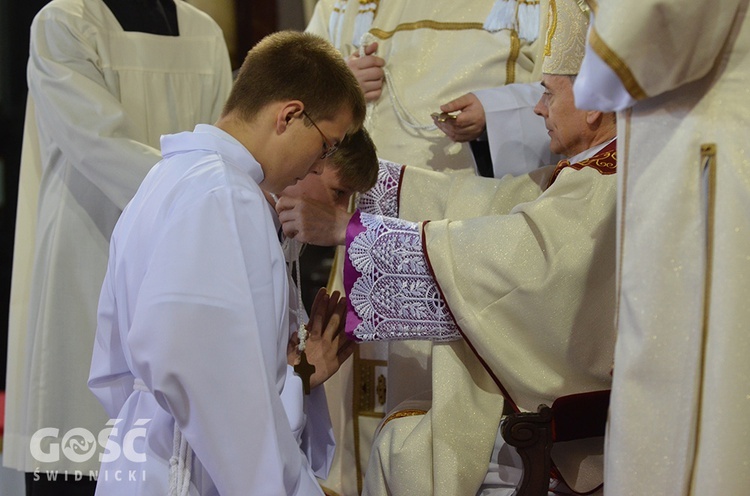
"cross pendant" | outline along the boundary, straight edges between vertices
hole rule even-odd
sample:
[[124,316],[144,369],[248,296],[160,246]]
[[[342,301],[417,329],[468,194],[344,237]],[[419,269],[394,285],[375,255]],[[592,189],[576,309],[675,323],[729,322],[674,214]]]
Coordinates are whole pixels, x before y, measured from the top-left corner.
[[304,394],[309,395],[311,390],[310,378],[315,371],[315,366],[309,363],[307,360],[305,351],[303,350],[300,354],[300,358],[299,363],[294,366],[294,370],[301,379],[302,381]]

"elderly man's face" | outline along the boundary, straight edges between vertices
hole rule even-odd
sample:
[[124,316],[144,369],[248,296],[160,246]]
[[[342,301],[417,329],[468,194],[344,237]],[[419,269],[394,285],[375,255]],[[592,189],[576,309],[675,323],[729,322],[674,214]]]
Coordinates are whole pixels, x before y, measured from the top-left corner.
[[544,118],[548,133],[551,139],[550,148],[553,153],[571,157],[589,148],[591,131],[587,122],[587,112],[577,109],[574,104],[573,81],[569,76],[551,75],[544,74],[542,81],[542,85],[546,90],[535,107],[534,112]]

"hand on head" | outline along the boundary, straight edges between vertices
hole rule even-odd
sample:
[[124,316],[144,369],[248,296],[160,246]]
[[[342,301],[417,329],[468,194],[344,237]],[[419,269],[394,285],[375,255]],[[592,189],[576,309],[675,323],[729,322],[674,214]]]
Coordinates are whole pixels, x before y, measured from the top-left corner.
[[321,246],[332,246],[345,244],[345,239],[347,226],[353,214],[340,207],[328,204],[306,197],[292,197],[282,196],[276,204],[276,209],[285,236],[296,239],[300,242],[313,244]]
[[435,123],[439,129],[445,133],[452,140],[458,142],[467,142],[478,138],[484,131],[486,122],[484,109],[478,98],[471,92],[460,97],[445,104],[440,107],[441,112],[448,113],[459,112],[455,119],[447,119],[443,121],[435,119]]
[[378,47],[378,43],[373,43],[365,47],[364,56],[360,56],[358,52],[353,53],[347,60],[347,65],[354,74],[361,87],[367,102],[375,101],[381,96],[384,77],[384,71],[385,59],[374,55]]

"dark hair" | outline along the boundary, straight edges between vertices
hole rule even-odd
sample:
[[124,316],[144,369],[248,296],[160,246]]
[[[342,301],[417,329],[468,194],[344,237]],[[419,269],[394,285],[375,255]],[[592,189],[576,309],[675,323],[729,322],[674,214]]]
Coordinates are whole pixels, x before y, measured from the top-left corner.
[[326,165],[336,171],[343,185],[351,191],[364,192],[372,188],[377,181],[379,164],[375,145],[366,129],[362,128],[357,131],[346,136],[329,160]]
[[263,107],[273,102],[298,99],[304,103],[306,113],[315,121],[333,119],[337,113],[345,109],[351,109],[353,121],[352,131],[359,129],[364,119],[366,110],[364,97],[356,79],[339,53],[328,41],[314,34],[291,31],[280,31],[265,37],[249,51],[241,67],[223,111],[222,116],[235,112],[244,120],[251,121]]

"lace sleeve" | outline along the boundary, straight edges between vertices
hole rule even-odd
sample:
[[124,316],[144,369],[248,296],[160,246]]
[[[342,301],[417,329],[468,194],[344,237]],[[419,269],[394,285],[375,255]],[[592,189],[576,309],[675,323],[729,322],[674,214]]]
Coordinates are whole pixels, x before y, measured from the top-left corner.
[[344,276],[349,308],[347,317],[346,332],[361,341],[418,339],[437,341],[456,340],[461,336],[428,266],[422,247],[421,224],[380,216],[361,213],[352,218],[347,235],[347,253]]
[[387,161],[380,159],[379,166],[378,179],[376,185],[369,191],[359,196],[358,210],[369,214],[382,215],[388,217],[398,217],[398,192],[403,165]]

